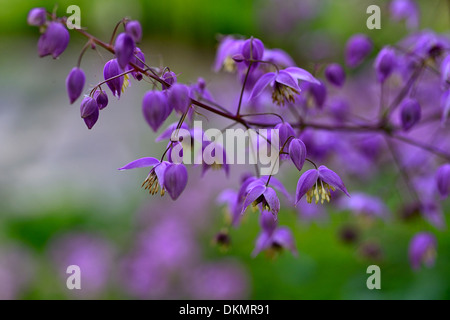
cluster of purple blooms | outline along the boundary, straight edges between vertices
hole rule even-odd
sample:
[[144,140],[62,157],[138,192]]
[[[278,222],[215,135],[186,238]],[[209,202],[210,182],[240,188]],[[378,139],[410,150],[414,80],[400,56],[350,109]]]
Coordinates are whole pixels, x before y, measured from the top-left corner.
[[[413,0],[395,0],[390,3],[391,18],[397,21],[404,20],[411,33],[396,44],[385,46],[377,53],[372,65],[367,68],[369,58],[374,52],[374,44],[366,34],[355,34],[347,40],[344,53],[345,64],[332,61],[316,64],[311,72],[298,67],[288,53],[280,49],[268,49],[260,39],[225,36],[221,38],[213,68],[217,72],[222,71],[234,73],[242,88],[227,108],[215,100],[202,78],[190,85],[179,83],[176,74],[168,68],[158,68],[147,65],[143,52],[136,45],[142,40],[142,29],[138,21],[122,20],[116,27],[109,44],[100,40],[81,29],[75,30],[88,38],[77,65],[67,76],[66,85],[70,103],[74,103],[84,92],[85,76],[80,66],[82,54],[89,48],[102,47],[115,56],[103,66],[104,81],[98,84],[82,99],[80,111],[86,126],[91,130],[99,118],[99,112],[108,106],[108,96],[104,84],[118,100],[132,78],[137,81],[147,78],[154,86],[142,98],[142,114],[149,127],[156,133],[172,113],[179,116],[179,121],[169,125],[158,139],[168,141],[166,152],[160,158],[148,157],[135,160],[119,169],[124,170],[147,167],[151,168],[142,186],[152,194],[167,192],[174,201],[181,196],[187,185],[188,171],[185,165],[171,160],[171,151],[176,145],[185,148],[189,144],[180,137],[175,141],[172,133],[182,128],[193,131],[191,124],[196,115],[208,112],[247,129],[266,128],[279,130],[280,141],[279,158],[281,164],[292,163],[300,173],[294,200],[279,180],[272,176],[243,175],[237,190],[224,190],[218,200],[228,206],[232,226],[237,226],[249,206],[259,210],[262,230],[257,240],[254,255],[262,251],[286,248],[296,254],[295,240],[289,228],[277,225],[281,194],[301,211],[311,212],[311,202],[324,204],[335,198],[336,208],[375,218],[385,219],[391,214],[380,197],[359,192],[349,193],[339,175],[320,162],[335,168],[348,179],[369,180],[387,164],[400,172],[405,191],[402,207],[396,211],[420,213],[434,228],[445,229],[445,219],[440,202],[450,195],[450,140],[448,136],[448,119],[450,115],[450,39],[430,30],[418,30],[419,9]],[[38,44],[39,55],[57,57],[66,49],[69,39],[64,18],[58,18],[41,8],[30,10],[28,24],[40,27],[41,35]],[[413,268],[433,264],[437,244],[435,237],[431,232],[421,232],[411,240],[409,254]],[[214,163],[210,165],[203,164],[204,170],[221,168],[228,174],[228,164]],[[122,24],[124,32],[116,34]],[[228,242],[223,234],[219,241]],[[355,75],[349,80],[349,72]]]

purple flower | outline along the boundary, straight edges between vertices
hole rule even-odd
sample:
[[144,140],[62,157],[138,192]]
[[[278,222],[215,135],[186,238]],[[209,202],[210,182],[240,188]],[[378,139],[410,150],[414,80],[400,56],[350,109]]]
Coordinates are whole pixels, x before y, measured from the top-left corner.
[[182,164],[170,164],[166,169],[164,175],[164,185],[172,199],[175,200],[178,198],[185,188],[187,184],[188,179],[188,175],[186,167]]
[[89,129],[90,129],[94,126],[97,121],[99,117],[99,108],[97,103],[96,100],[90,97],[85,97],[82,102],[80,108],[80,112],[81,116],[85,123],[88,128]]
[[57,22],[50,22],[47,27],[46,31],[40,36],[38,43],[38,52],[41,58],[45,56],[50,55],[55,59],[61,55],[67,47],[70,39],[69,33],[65,26],[61,23]]
[[142,28],[140,23],[136,20],[128,21],[125,27],[125,32],[130,35],[134,42],[137,43],[141,41],[142,37]]
[[423,217],[432,225],[438,229],[443,230],[446,228],[446,223],[445,218],[443,214],[441,206],[433,200],[428,199],[424,201],[423,202],[420,207]]
[[261,211],[260,222],[262,228],[262,232],[258,235],[255,246],[251,256],[256,257],[261,251],[268,250],[278,251],[285,248],[291,251],[291,252],[295,257],[297,254],[297,250],[294,238],[289,228],[285,227],[278,227],[277,222],[272,214],[266,211]]
[[[142,69],[145,69],[145,57],[143,53],[140,48],[136,47],[134,51],[134,55],[131,59],[130,64],[127,65],[127,70],[131,70],[135,68],[130,65],[132,63],[138,67]],[[133,71],[131,74],[136,80],[141,81],[143,77],[142,73],[141,73],[137,71]]]
[[351,37],[348,41],[346,45],[346,53],[345,51],[346,63],[347,65],[352,68],[356,67],[369,55],[372,50],[373,46],[371,39],[367,36],[363,34],[356,34]]
[[440,102],[442,110],[441,122],[443,126],[445,126],[450,115],[450,90],[447,90],[443,92]]
[[409,247],[409,256],[411,267],[415,270],[419,270],[423,262],[427,267],[431,267],[434,265],[436,257],[437,241],[434,235],[430,233],[426,232],[417,233],[411,240]]
[[219,45],[217,50],[216,57],[213,69],[216,72],[220,71],[222,68],[228,72],[234,72],[237,68],[235,60],[234,61],[232,57],[237,54],[241,52],[241,47],[245,40],[237,40],[230,36],[225,36],[227,37],[222,38]]
[[69,99],[71,104],[80,96],[83,90],[85,82],[85,75],[82,69],[76,67],[74,68],[73,68],[69,74],[66,79],[66,88],[68,93]]
[[441,80],[443,85],[443,87],[448,88],[450,84],[450,55],[447,55],[443,60],[440,65],[441,76]]
[[132,37],[128,34],[126,33],[122,33],[117,36],[114,47],[115,53],[118,63],[121,68],[121,69],[125,69],[134,56],[135,44]]
[[316,205],[320,198],[322,205],[325,200],[329,203],[331,195],[330,190],[334,191],[337,189],[343,192],[348,196],[350,196],[346,189],[346,188],[340,177],[333,171],[322,165],[317,169],[312,169],[305,172],[300,178],[297,185],[295,205],[299,202],[302,197],[306,194],[308,203],[312,202],[314,196]]
[[32,26],[41,26],[45,24],[46,20],[46,12],[45,8],[34,8],[29,11],[27,19],[27,23]]
[[105,91],[97,90],[94,95],[95,98],[98,106],[100,110],[104,109],[108,104],[108,97]]
[[388,47],[384,47],[379,53],[375,61],[375,69],[377,73],[377,78],[380,83],[382,83],[390,76],[394,69],[396,65],[396,55],[394,49]]
[[151,128],[156,132],[170,114],[172,110],[172,106],[169,106],[167,100],[167,96],[164,92],[158,91],[149,91],[143,96],[142,108],[143,114],[145,119]]
[[[180,137],[179,134],[174,135],[174,131],[176,131],[177,130],[178,122],[176,122],[169,125],[166,130],[165,130],[154,140],[157,142],[159,142],[167,139],[172,140],[172,137],[179,136],[178,138],[184,137],[181,135]],[[188,130],[188,127],[186,123],[182,123],[180,129],[187,130]]]
[[310,73],[303,69],[295,67],[291,67],[275,72],[269,72],[260,77],[254,86],[250,95],[249,100],[251,100],[259,96],[268,85],[270,84],[272,88],[272,99],[274,103],[284,106],[285,102],[295,102],[295,98],[301,90],[298,84],[298,80],[301,80],[319,84],[318,80],[313,77]]
[[203,141],[202,148],[203,161],[202,162],[202,175],[204,175],[207,170],[211,168],[214,170],[218,170],[223,169],[228,177],[229,175],[229,165],[227,161],[227,157],[226,155],[225,148],[218,143],[210,141]]
[[262,180],[259,179],[249,184],[247,188],[248,192],[246,196],[242,208],[241,213],[242,215],[250,204],[255,208],[258,204],[262,204],[262,210],[267,210],[272,212],[276,216],[280,209],[280,202],[274,189],[266,186]]
[[351,198],[342,199],[342,207],[351,211],[356,215],[362,215],[373,218],[377,218],[386,219],[388,216],[389,210],[382,200],[380,198],[361,193],[354,193]]
[[287,122],[283,122],[278,124],[273,128],[278,131],[279,143],[279,147],[282,148],[287,142],[287,140],[293,137],[295,138],[296,136],[295,132],[291,125]]
[[447,198],[450,194],[450,164],[445,164],[438,168],[435,177],[437,185],[437,188],[442,198],[443,199]]
[[417,100],[411,98],[407,98],[402,102],[400,106],[401,118],[402,127],[404,131],[407,131],[411,129],[414,125],[420,121],[421,117],[421,109],[420,105]]
[[419,9],[416,3],[412,0],[393,0],[390,4],[389,10],[393,20],[395,21],[406,20],[406,24],[408,29],[416,29],[419,24]]
[[298,170],[301,171],[303,167],[306,158],[306,154],[307,152],[305,144],[299,139],[292,139],[292,140],[289,145],[289,155],[292,161]]
[[304,83],[303,86],[307,88],[309,92],[312,96],[314,100],[316,106],[320,109],[322,109],[325,103],[327,96],[327,89],[325,85],[320,81],[317,83]]
[[279,49],[269,49],[265,48],[262,60],[265,61],[270,62],[280,67],[284,68],[291,67],[295,67],[295,63],[291,56],[283,50]]
[[[177,77],[175,73],[171,71],[170,71],[163,73],[162,79],[170,86],[177,82]],[[169,89],[166,87],[167,86],[163,84],[163,88],[165,89]]]
[[161,187],[161,196],[164,196],[166,189],[173,200],[176,200],[185,188],[187,184],[188,176],[186,168],[183,164],[173,164],[166,161],[161,162],[157,159],[152,157],[146,157],[135,160],[120,168],[117,170],[126,170],[147,167],[152,167],[142,186],[149,190],[152,195],[156,194]]
[[190,106],[191,100],[189,96],[189,89],[186,85],[177,83],[173,84],[168,91],[168,101],[169,105],[171,105],[174,110],[178,112],[183,114],[187,109]]
[[118,63],[117,59],[112,59],[105,64],[103,72],[104,78],[106,80],[110,79],[111,78],[115,78],[108,81],[107,82],[107,84],[114,96],[120,97],[122,90],[122,89],[124,82],[124,76],[117,76],[123,72]]
[[345,81],[346,75],[344,70],[340,64],[336,63],[331,63],[333,64],[328,65],[326,69],[325,70],[325,75],[328,81],[332,84],[338,87],[342,87]]
[[[244,42],[242,46],[242,51],[241,53],[244,58],[244,62],[248,67],[250,63],[249,59],[250,60],[261,60],[263,56],[264,52],[264,45],[261,40],[252,37]],[[255,61],[253,64],[254,68],[259,64]]]

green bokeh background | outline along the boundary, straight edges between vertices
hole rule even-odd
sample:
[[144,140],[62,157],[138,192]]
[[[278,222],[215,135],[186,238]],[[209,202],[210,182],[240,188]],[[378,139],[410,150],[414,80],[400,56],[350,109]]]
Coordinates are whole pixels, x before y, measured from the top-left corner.
[[[87,133],[78,117],[78,109],[67,107],[63,79],[74,63],[84,40],[78,35],[74,35],[67,51],[59,60],[39,59],[36,52],[38,31],[25,23],[28,10],[36,5],[53,9],[53,1],[22,1],[15,3],[2,0],[0,14],[0,51],[1,89],[0,116],[7,124],[10,111],[14,109],[13,128],[2,130],[0,153],[0,182],[0,241],[3,245],[20,244],[30,249],[38,262],[36,271],[39,275],[21,298],[30,299],[65,299],[68,295],[60,287],[45,253],[50,238],[67,231],[80,230],[101,234],[120,246],[131,240],[136,222],[136,212],[149,197],[137,187],[143,172],[118,176],[114,168],[129,161],[132,154],[144,156],[153,135],[148,133],[141,122],[138,129],[122,128],[116,119],[117,130],[110,135],[105,124],[98,124],[99,136],[95,131]],[[317,224],[307,224],[298,220],[291,210],[280,211],[280,223],[289,225],[294,231],[300,256],[296,259],[286,252],[273,259],[260,255],[254,259],[250,256],[259,229],[256,214],[250,214],[239,229],[231,230],[232,246],[225,253],[210,244],[210,240],[223,225],[219,208],[206,203],[212,215],[212,226],[198,237],[208,259],[213,260],[229,256],[236,258],[247,267],[251,286],[249,298],[254,299],[450,299],[450,237],[447,231],[437,231],[419,218],[405,223],[398,218],[398,212],[393,212],[394,218],[388,223],[377,223],[368,227],[349,213],[330,212],[330,221]],[[301,42],[305,35],[320,31],[337,43],[334,60],[341,61],[343,44],[352,33],[361,32],[369,33],[377,46],[393,43],[407,33],[404,27],[387,20],[386,1],[323,1],[323,8],[316,19],[301,21],[289,32],[280,34],[263,15],[268,1],[229,0],[225,1],[180,0],[158,1],[58,1],[58,13],[62,16],[66,7],[73,4],[80,5],[82,24],[92,33],[107,40],[115,23],[125,15],[141,21],[144,28],[144,47],[157,64],[162,63],[182,74],[181,81],[190,82],[203,75],[210,82],[221,77],[210,72],[219,34],[236,34],[259,37],[270,47],[281,47],[290,53],[298,63],[308,67],[312,63],[305,54],[307,43]],[[45,159],[47,150],[40,148],[44,141],[32,139],[55,139],[56,130],[50,131],[46,126],[58,123],[63,115],[70,128],[64,131],[68,135],[79,135],[84,144],[73,146],[80,157],[96,156],[78,165],[77,156],[71,163],[49,162],[50,167],[38,174],[31,165]],[[407,254],[409,240],[417,231],[431,230],[438,238],[438,254],[435,268],[413,272],[409,266]],[[383,251],[383,260],[374,262],[358,254],[359,246],[344,244],[338,237],[340,227],[350,224],[361,227],[363,241],[378,243]],[[450,26],[446,1],[421,1],[423,26],[443,32]],[[139,121],[139,112],[134,116],[119,108],[120,104],[137,105],[145,88],[134,87],[129,89],[136,97],[124,98],[110,117]],[[397,186],[395,173],[385,167],[376,181],[363,188],[376,194],[386,186]],[[369,4],[379,4],[382,9],[382,30],[367,30],[365,10]],[[380,265],[382,272],[382,289],[371,291],[366,288],[366,268],[372,264]],[[101,67],[97,66],[98,59],[91,53],[84,62],[93,78],[88,85],[101,78]],[[400,202],[398,192],[391,190],[382,195],[393,209]],[[100,298],[127,298],[119,292],[111,291]],[[69,177],[77,174],[78,180],[62,179],[66,171]],[[286,184],[293,188],[296,182],[293,176]],[[102,177],[112,177],[101,188]],[[84,174],[94,182],[82,182]],[[33,172],[29,186],[26,173]],[[128,151],[122,157],[116,149]],[[111,149],[118,158],[112,160]],[[58,175],[45,175],[56,170]]]

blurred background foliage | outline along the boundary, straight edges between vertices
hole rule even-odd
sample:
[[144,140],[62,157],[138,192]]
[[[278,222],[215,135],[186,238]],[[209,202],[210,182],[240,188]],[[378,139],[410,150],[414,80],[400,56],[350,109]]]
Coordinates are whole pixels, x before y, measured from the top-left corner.
[[[142,216],[161,216],[172,210],[175,217],[184,215],[184,210],[171,209],[171,200],[150,198],[138,186],[145,172],[117,173],[116,168],[138,157],[157,154],[164,146],[152,144],[155,135],[150,132],[140,117],[140,100],[146,85],[133,85],[119,102],[112,102],[93,131],[88,133],[79,117],[78,106],[68,106],[63,80],[72,67],[83,44],[83,38],[71,32],[72,39],[67,52],[57,61],[37,58],[36,45],[39,32],[25,23],[30,8],[42,5],[52,11],[54,2],[27,0],[14,2],[1,0],[0,21],[0,90],[2,99],[0,106],[0,286],[13,288],[3,294],[3,298],[58,299],[79,297],[66,289],[64,272],[52,257],[51,248],[60,235],[71,233],[91,234],[106,239],[122,255],[128,251],[138,234]],[[216,262],[230,259],[242,266],[246,289],[235,297],[262,299],[450,299],[450,237],[448,232],[436,232],[420,219],[404,222],[397,211],[389,223],[376,223],[369,226],[349,213],[330,212],[329,220],[316,223],[300,221],[294,211],[286,209],[280,213],[280,223],[289,225],[294,231],[299,251],[297,259],[286,252],[274,258],[264,256],[250,257],[259,228],[256,215],[249,213],[240,228],[230,230],[231,246],[225,251],[210,243],[216,234],[224,226],[223,209],[214,204],[214,198],[221,189],[220,184],[209,192],[210,198],[196,205],[205,212],[205,225],[194,228],[196,242],[202,253],[201,261]],[[103,39],[108,39],[114,26],[124,15],[141,21],[144,29],[143,50],[155,64],[168,65],[180,75],[180,81],[193,83],[199,75],[205,77],[213,90],[221,88],[213,81],[228,75],[216,75],[210,72],[218,37],[222,34],[234,34],[259,37],[270,47],[279,47],[289,52],[300,65],[310,67],[312,62],[334,60],[341,61],[343,44],[352,33],[362,32],[370,34],[377,47],[395,42],[408,32],[401,25],[390,22],[385,12],[387,1],[307,1],[243,0],[209,1],[198,0],[136,1],[72,1],[57,1],[59,15],[63,15],[66,7],[73,4],[80,5],[82,26]],[[407,255],[409,241],[414,233],[422,230],[432,230],[438,238],[438,255],[435,267],[414,272],[410,268]],[[449,24],[447,1],[420,1],[422,12],[422,26],[441,32],[448,30]],[[88,298],[128,298],[137,296],[125,292],[118,283],[121,276],[113,273],[104,289]],[[87,70],[88,86],[101,79],[102,59],[90,52],[81,65]],[[382,9],[382,30],[367,30],[365,10],[369,4],[379,4]],[[377,263],[382,269],[382,290],[369,291],[366,287],[366,267]],[[388,168],[369,186],[375,191],[391,182],[395,174]],[[359,234],[359,243],[345,243],[341,236],[344,228],[355,228]],[[202,193],[201,182],[196,183],[198,172],[194,170],[188,187]],[[11,252],[22,251],[26,257],[18,259],[17,265],[9,266]],[[388,201],[393,209],[399,201],[398,194],[392,193]],[[286,174],[287,183],[293,191],[296,177]],[[224,177],[219,173],[211,173],[210,184]],[[376,252],[364,249],[367,244],[373,244]],[[178,296],[164,294],[153,298],[169,298]],[[186,196],[182,201],[188,206],[193,205]],[[223,183],[232,187],[236,180]],[[156,210],[152,204],[162,202]],[[329,45],[321,48],[322,40]],[[203,297],[193,295],[181,297]]]

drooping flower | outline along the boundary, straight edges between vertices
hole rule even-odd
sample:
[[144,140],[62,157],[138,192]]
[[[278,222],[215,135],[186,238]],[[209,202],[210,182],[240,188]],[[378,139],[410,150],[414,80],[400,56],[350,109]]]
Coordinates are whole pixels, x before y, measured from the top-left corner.
[[394,49],[390,47],[384,47],[379,53],[375,61],[375,69],[377,73],[377,80],[382,83],[391,75],[394,70],[396,66],[396,55]]
[[177,137],[179,142],[181,137],[184,139],[183,135],[180,135],[181,129],[186,130],[188,130],[188,126],[187,124],[183,122],[180,127],[180,130],[176,131],[178,126],[178,122],[176,122],[169,125],[166,130],[163,131],[154,141],[159,142],[163,140],[169,140],[173,141],[177,139],[171,139]]
[[411,129],[414,125],[420,121],[421,117],[421,109],[420,105],[416,99],[408,98],[402,102],[400,106],[401,118],[402,127],[404,131],[407,131]]
[[[162,75],[162,79],[170,86],[171,86],[177,82],[177,78],[176,74],[172,71],[167,71],[169,72],[166,72]],[[163,88],[166,89],[168,89],[168,87],[164,84],[163,83]]]
[[27,23],[32,26],[41,26],[45,24],[46,20],[46,12],[45,8],[34,8],[30,10],[27,17]]
[[367,217],[374,218],[387,219],[389,215],[389,210],[382,200],[377,197],[362,193],[354,193],[351,198],[346,198],[342,200],[340,204],[343,209],[347,209],[351,211],[356,215],[366,216]]
[[292,161],[298,170],[301,171],[305,162],[307,150],[305,144],[299,139],[292,139],[289,145],[289,155]]
[[223,169],[227,177],[229,176],[229,165],[227,160],[227,156],[224,147],[218,143],[213,141],[205,141],[204,139],[202,146],[201,154],[203,159],[202,164],[202,175],[204,175],[207,170],[211,168],[214,170],[219,170]]
[[297,250],[294,238],[289,228],[285,227],[277,227],[277,220],[275,220],[273,214],[267,211],[262,211],[260,218],[260,224],[262,228],[262,232],[258,235],[255,246],[251,256],[256,257],[261,251],[268,250],[279,251],[285,248],[291,251],[291,252],[295,257],[297,254]]
[[438,169],[435,176],[438,191],[443,199],[447,198],[450,194],[450,164],[445,164],[438,168]]
[[216,73],[222,69],[228,72],[233,72],[237,70],[236,62],[232,57],[237,54],[241,52],[241,48],[244,40],[239,39],[235,39],[231,36],[227,36],[222,38],[219,45],[217,50],[216,57],[213,69]]
[[152,167],[147,177],[144,181],[142,185],[152,195],[156,194],[161,188],[161,197],[167,191],[173,200],[176,200],[185,188],[187,184],[188,175],[186,168],[183,164],[175,164],[165,161],[161,162],[157,159],[152,157],[146,157],[135,160],[120,168],[117,170],[126,170],[147,167]]
[[128,21],[125,27],[125,32],[130,35],[135,43],[137,43],[141,41],[142,37],[142,28],[140,22],[136,20]]
[[406,20],[406,25],[408,29],[412,30],[417,28],[419,24],[419,10],[417,4],[412,0],[392,0],[389,8],[392,19],[395,21]]
[[307,194],[307,202],[311,203],[314,196],[316,205],[320,200],[322,204],[325,200],[329,203],[331,196],[330,190],[334,191],[337,189],[343,192],[348,196],[350,196],[344,184],[339,176],[333,171],[322,165],[317,169],[311,169],[302,174],[297,184],[295,205],[297,204],[304,195]]
[[363,34],[356,34],[351,37],[348,41],[346,45],[346,49],[345,56],[347,65],[352,68],[356,67],[369,55],[372,50],[373,46],[371,39],[367,36]]
[[443,230],[446,228],[446,221],[441,207],[439,203],[433,200],[429,199],[425,199],[421,204],[420,206],[420,210],[424,219],[429,223],[438,229]]
[[325,75],[327,79],[329,82],[337,87],[342,87],[345,81],[346,75],[344,70],[340,64],[336,63],[331,63],[333,64],[328,65],[325,70]]
[[80,96],[83,90],[85,82],[85,75],[82,69],[77,67],[76,67],[71,70],[66,79],[66,87],[68,94],[71,105]]
[[248,192],[246,196],[242,208],[241,213],[242,215],[250,204],[254,207],[258,206],[258,204],[262,204],[262,210],[266,210],[272,212],[272,214],[276,216],[280,209],[280,202],[274,189],[270,187],[266,186],[262,180],[258,179],[250,183],[247,188]]
[[[142,69],[145,69],[145,58],[144,54],[141,50],[140,48],[136,47],[134,51],[134,54],[130,61],[130,64],[127,65],[127,70],[131,70],[135,68],[130,65],[132,63],[138,67]],[[141,81],[143,77],[142,73],[137,71],[133,71],[131,74],[136,80]]]
[[[117,76],[123,72],[118,63],[117,59],[112,59],[107,62],[104,67],[103,73],[105,81],[106,80],[111,79],[106,83],[112,92],[114,96],[120,97],[122,90],[124,82],[124,76]],[[110,78],[115,78],[113,79]]]
[[325,85],[320,81],[317,83],[303,83],[301,88],[304,90],[306,89],[312,97],[316,107],[320,109],[322,109],[325,103],[327,96],[327,89]]
[[437,241],[434,235],[428,232],[419,232],[411,239],[409,247],[409,258],[412,269],[416,270],[420,269],[421,265],[424,264],[428,267],[432,267],[434,265],[436,257]]
[[64,51],[66,49],[69,42],[70,38],[69,32],[63,24],[59,22],[50,22],[47,27],[46,31],[40,36],[38,43],[38,52],[41,58],[45,56],[50,55],[55,59],[59,57]]
[[90,129],[94,126],[97,121],[99,117],[99,108],[97,103],[96,100],[88,96],[84,98],[81,104],[80,109],[81,118],[83,119],[88,129]]
[[269,72],[260,77],[254,86],[250,95],[249,100],[251,100],[259,96],[268,85],[270,84],[272,88],[272,98],[273,102],[279,105],[283,105],[287,102],[295,103],[296,96],[300,93],[301,89],[298,85],[298,80],[308,81],[309,82],[319,84],[319,81],[312,76],[309,72],[303,69],[295,67],[291,67],[275,72]]
[[130,35],[126,33],[121,33],[116,37],[114,48],[118,63],[121,69],[125,69],[130,61],[132,60],[134,54],[135,48],[135,43]]
[[143,114],[145,119],[151,128],[156,132],[170,114],[173,108],[167,103],[167,96],[164,92],[151,90],[147,92],[143,97],[142,108]]

